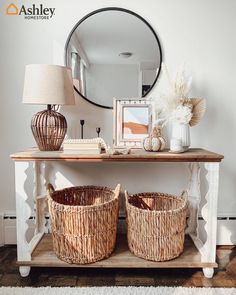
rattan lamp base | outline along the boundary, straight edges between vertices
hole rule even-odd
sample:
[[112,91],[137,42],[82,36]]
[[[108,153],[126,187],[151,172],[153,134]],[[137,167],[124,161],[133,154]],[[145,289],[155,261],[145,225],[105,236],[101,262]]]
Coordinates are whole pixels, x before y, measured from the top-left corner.
[[39,149],[42,151],[54,151],[59,150],[62,144],[66,134],[67,128],[67,123],[65,118],[62,114],[50,109],[36,113],[33,117],[31,122],[31,126],[32,132]]

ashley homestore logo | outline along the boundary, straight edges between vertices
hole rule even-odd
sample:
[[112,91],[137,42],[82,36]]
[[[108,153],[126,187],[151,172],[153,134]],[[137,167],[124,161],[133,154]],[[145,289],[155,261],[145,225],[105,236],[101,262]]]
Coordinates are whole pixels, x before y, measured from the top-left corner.
[[47,7],[46,7],[42,4],[38,5],[32,4],[32,6],[28,7],[24,5],[23,5],[20,7],[19,7],[13,3],[11,3],[6,9],[6,14],[9,16],[24,16],[24,18],[30,20],[30,19],[37,20],[44,19],[48,19],[52,18],[55,14],[55,8]]

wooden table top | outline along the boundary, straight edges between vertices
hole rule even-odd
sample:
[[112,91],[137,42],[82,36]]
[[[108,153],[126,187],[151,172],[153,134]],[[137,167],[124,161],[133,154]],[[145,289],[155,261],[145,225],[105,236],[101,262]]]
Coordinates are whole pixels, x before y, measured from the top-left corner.
[[59,151],[39,151],[36,147],[31,149],[13,154],[10,157],[15,161],[59,161],[82,162],[221,162],[224,156],[213,152],[198,148],[194,148],[182,153],[177,154],[171,153],[167,150],[160,152],[147,152],[140,149],[132,149],[130,154],[126,155],[122,155],[98,154],[94,155],[88,154],[79,154],[75,152]]

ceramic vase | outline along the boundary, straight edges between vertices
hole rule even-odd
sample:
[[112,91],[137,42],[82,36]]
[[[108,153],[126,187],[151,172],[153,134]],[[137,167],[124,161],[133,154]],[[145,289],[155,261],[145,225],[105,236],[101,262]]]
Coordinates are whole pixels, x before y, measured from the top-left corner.
[[181,140],[183,150],[188,150],[190,146],[190,128],[189,124],[185,124],[177,122],[173,122],[172,125],[172,138],[179,139]]

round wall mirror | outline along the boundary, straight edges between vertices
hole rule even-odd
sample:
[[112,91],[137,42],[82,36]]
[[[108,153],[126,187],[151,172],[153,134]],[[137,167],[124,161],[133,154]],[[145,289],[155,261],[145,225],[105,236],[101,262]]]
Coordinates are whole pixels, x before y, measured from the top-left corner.
[[140,98],[146,96],[150,91],[156,82],[160,72],[162,56],[160,44],[159,40],[155,32],[148,22],[134,12],[119,8],[104,8],[91,13],[78,22],[71,32],[66,43],[65,54],[65,59],[66,65],[72,69],[75,90],[84,98],[95,105],[106,108],[113,108],[113,98]]

